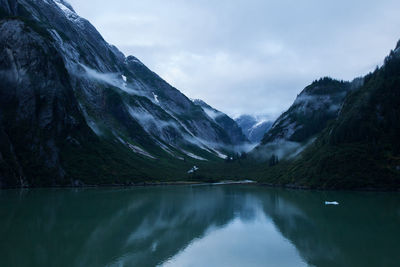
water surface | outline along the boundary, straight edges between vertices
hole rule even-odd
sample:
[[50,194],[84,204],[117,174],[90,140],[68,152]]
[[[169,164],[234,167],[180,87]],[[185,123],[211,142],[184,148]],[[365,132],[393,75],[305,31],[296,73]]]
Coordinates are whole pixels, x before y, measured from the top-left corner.
[[[6,190],[0,191],[0,266],[280,266],[400,266],[400,194],[394,193],[318,192],[275,189],[250,185],[225,185],[207,186],[179,186],[97,189],[62,189]],[[340,205],[325,205],[325,201],[337,201]]]

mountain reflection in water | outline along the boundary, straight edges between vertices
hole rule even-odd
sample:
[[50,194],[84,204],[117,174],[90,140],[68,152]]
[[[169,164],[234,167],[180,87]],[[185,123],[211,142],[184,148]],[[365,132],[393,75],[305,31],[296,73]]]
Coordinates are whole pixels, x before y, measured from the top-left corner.
[[[397,266],[400,261],[398,240],[400,236],[400,195],[395,193],[317,192],[265,188],[252,185],[222,185],[218,186],[181,186],[110,189],[60,189],[10,190],[0,191],[0,266],[7,266],[228,266]],[[341,205],[328,206],[324,203],[326,199],[336,199]]]

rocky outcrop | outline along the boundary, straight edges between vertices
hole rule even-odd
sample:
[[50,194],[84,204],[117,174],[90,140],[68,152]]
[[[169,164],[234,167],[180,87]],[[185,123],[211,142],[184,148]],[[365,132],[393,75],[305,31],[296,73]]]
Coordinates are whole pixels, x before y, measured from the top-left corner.
[[86,20],[80,17],[65,0],[0,0],[0,135],[5,138],[0,139],[0,186],[40,186],[76,184],[76,180],[86,183],[132,182],[136,179],[159,179],[163,168],[182,165],[182,172],[176,167],[176,176],[186,171],[186,160],[192,161],[197,158],[216,160],[221,155],[218,150],[231,147],[241,140],[236,139],[188,98],[149,69],[134,56],[125,57],[117,48],[107,43],[93,26]]

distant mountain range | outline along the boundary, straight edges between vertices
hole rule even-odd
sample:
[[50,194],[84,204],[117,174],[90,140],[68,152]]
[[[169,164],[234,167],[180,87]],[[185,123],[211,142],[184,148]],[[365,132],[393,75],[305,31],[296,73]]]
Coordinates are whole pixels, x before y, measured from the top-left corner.
[[255,143],[259,143],[267,132],[269,131],[272,126],[273,122],[267,119],[254,116],[250,115],[242,115],[235,119],[235,120],[242,130],[243,134],[247,137],[250,142]]
[[234,120],[224,113],[220,111],[213,108],[203,101],[198,99],[194,100],[193,99],[193,103],[201,107],[206,114],[222,128],[226,131],[229,137],[232,144],[243,144],[249,142],[239,125]]
[[149,182],[186,181],[213,181],[227,179],[251,179],[268,184],[307,188],[360,189],[400,189],[400,42],[375,72],[349,82],[325,78],[314,81],[299,94],[291,107],[274,122],[244,115],[235,120],[200,100],[191,100],[154,73],[134,56],[126,56],[106,41],[88,21],[78,15],[65,0],[0,0],[0,118],[0,188],[12,187],[111,185],[128,185]]

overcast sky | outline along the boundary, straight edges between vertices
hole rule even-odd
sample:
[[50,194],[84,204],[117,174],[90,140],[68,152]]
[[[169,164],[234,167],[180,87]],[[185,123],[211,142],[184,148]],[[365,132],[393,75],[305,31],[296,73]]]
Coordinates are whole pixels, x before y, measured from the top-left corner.
[[127,55],[134,55],[150,68],[189,97],[202,99],[214,107],[232,116],[245,113],[252,114],[265,114],[275,117],[288,108],[298,94],[304,87],[317,78],[324,76],[347,80],[367,73],[379,65],[400,38],[400,0],[295,0],[167,0],[69,0],[79,15],[90,20],[108,42],[114,44]]

